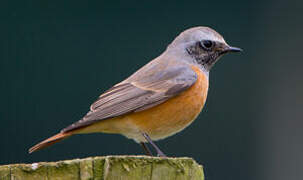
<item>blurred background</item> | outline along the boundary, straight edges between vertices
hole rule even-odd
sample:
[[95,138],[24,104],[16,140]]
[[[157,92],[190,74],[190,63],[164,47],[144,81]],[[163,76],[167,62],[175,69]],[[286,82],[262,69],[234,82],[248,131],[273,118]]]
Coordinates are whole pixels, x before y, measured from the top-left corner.
[[207,180],[254,180],[281,179],[295,180],[303,178],[302,108],[303,104],[302,64],[303,21],[302,2],[276,0],[236,1],[201,1],[141,2],[125,2],[107,1],[90,2],[62,1],[57,3],[53,1],[10,1],[1,5],[0,51],[0,164],[19,163],[28,163],[40,161],[51,161],[92,156],[131,154],[142,154],[141,146],[119,135],[101,134],[80,135],[72,137],[51,147],[29,155],[26,150],[34,144],[56,133],[63,128],[79,119],[86,114],[91,103],[104,91],[125,78],[165,50],[166,46],[181,32],[190,27],[203,25],[211,27],[223,35],[229,44],[243,48],[245,53],[227,55],[218,62],[210,74],[210,86],[208,100],[203,111],[194,123],[179,134],[158,142],[162,150],[170,156],[187,156],[192,157],[204,166]]

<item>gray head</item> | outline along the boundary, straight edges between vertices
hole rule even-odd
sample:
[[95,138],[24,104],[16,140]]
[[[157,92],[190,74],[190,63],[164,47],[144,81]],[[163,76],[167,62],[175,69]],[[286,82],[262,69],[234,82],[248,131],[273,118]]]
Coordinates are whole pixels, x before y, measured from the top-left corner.
[[191,57],[195,61],[193,62],[199,64],[207,70],[209,71],[211,68],[217,61],[221,56],[229,52],[238,52],[242,51],[240,48],[232,47],[227,44],[222,36],[218,33],[212,29],[207,27],[195,27],[184,31],[168,46],[167,50],[171,51],[170,50],[182,52]]

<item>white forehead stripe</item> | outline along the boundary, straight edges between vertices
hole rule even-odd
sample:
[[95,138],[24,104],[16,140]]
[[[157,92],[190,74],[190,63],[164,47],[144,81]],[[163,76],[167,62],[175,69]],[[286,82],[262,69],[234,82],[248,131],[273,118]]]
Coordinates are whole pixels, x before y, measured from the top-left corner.
[[216,41],[220,42],[225,43],[225,40],[220,36],[219,36],[216,34],[210,31],[207,32],[203,31],[196,31],[198,32],[194,32],[192,35],[192,39],[193,41],[208,40]]
[[189,44],[195,42],[197,42],[203,40],[207,40],[216,41],[224,43],[226,43],[222,36],[218,33],[210,28],[206,27],[195,27],[184,31],[178,36],[175,39],[170,45],[170,47],[183,46],[181,45]]

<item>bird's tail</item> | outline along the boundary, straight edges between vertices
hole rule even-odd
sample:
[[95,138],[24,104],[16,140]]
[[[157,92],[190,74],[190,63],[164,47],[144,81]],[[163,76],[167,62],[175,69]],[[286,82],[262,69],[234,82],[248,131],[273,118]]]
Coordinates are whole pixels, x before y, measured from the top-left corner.
[[71,135],[73,134],[69,133],[67,133],[61,132],[57,134],[37,144],[29,149],[28,152],[31,153],[38,150],[42,149],[49,146],[62,140],[70,136]]

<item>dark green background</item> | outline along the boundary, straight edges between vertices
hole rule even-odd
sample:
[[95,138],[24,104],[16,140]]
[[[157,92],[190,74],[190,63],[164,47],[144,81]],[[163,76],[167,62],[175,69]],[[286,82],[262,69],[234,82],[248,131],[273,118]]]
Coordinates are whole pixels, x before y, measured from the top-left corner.
[[303,178],[302,108],[303,104],[302,66],[303,62],[302,54],[303,26],[302,2],[276,0],[238,1],[200,1],[141,2],[126,1],[122,2],[109,1],[87,2],[64,1],[56,3],[52,1],[10,1],[1,5],[0,54],[0,75],[1,79],[0,90],[0,164],[43,161],[50,161],[99,155],[142,154],[141,147],[120,135],[96,134],[76,136],[49,148],[29,155],[26,150],[36,143],[56,133],[61,129],[78,120],[87,112],[90,104],[97,98],[100,93],[127,77],[133,72],[153,58],[158,56],[178,34],[187,28],[200,25],[209,26],[221,33],[229,44],[243,48],[245,53],[227,55],[218,62],[210,74],[210,86],[208,99],[205,108],[197,120],[183,132],[159,142],[158,145],[170,156],[191,156],[204,166],[207,180],[225,180],[282,179],[295,180]]

